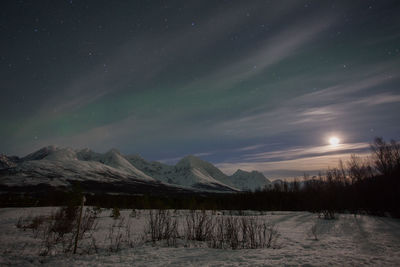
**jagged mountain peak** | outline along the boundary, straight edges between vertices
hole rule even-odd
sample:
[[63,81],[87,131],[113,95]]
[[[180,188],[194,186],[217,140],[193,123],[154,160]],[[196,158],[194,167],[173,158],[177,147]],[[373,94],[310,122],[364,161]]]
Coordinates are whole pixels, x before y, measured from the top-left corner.
[[214,165],[197,157],[193,155],[188,155],[181,159],[175,166],[178,168],[186,167],[193,168],[215,169],[217,169]]
[[0,155],[0,169],[2,169],[11,168],[16,166],[19,160],[19,158],[15,156],[8,157],[8,156],[1,154]]
[[188,155],[184,157],[175,165],[192,165],[197,163],[201,163],[204,162],[204,161],[197,157],[193,155]]
[[64,147],[56,145],[49,145],[29,154],[21,159],[23,161],[32,161],[45,159],[50,160],[59,160],[76,159],[76,151],[68,147]]
[[243,190],[253,190],[251,191],[258,189],[263,188],[271,183],[261,172],[256,171],[252,171],[250,172],[239,169],[234,173],[234,174],[229,177],[232,184],[236,185],[239,188]]
[[203,160],[193,155],[188,155],[181,159],[175,166],[175,168],[179,169],[180,168],[187,168],[198,169],[211,175],[220,180],[219,178],[224,178],[228,177],[224,174],[216,167],[211,163]]
[[136,153],[137,154],[130,154],[126,156],[126,158],[140,160],[145,160],[140,154]]
[[193,155],[188,155],[181,159],[175,166],[175,172],[177,175],[171,179],[174,183],[181,184],[201,188],[210,188],[214,187],[219,188],[223,190],[237,190],[236,188],[227,182],[228,178],[225,174],[212,164],[201,159]]
[[254,170],[250,171],[242,171],[238,173],[241,174],[246,174],[252,177],[258,178],[261,179],[265,179],[269,181],[264,175],[264,174],[258,171]]
[[106,154],[114,154],[121,155],[120,151],[118,149],[114,148],[113,148],[109,150],[104,154],[108,155]]
[[79,152],[86,153],[91,153],[95,152],[90,149],[91,148],[86,147],[82,149],[78,149],[75,151]]
[[241,174],[248,173],[248,172],[241,169],[237,169],[237,170],[233,175]]
[[76,151],[71,148],[65,147],[59,147],[57,148],[46,156],[45,159],[50,160],[77,160],[77,155]]
[[22,158],[22,160],[40,160],[46,157],[47,156],[51,153],[57,150],[59,147],[55,145],[48,145],[50,146],[46,146],[34,152],[29,154]]

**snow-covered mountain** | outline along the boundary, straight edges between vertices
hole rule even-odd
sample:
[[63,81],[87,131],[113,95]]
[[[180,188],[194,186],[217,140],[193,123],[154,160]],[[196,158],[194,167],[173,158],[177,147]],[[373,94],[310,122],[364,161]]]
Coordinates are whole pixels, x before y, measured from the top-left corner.
[[[4,167],[0,168],[0,185],[2,190],[13,189],[27,187],[38,187],[42,188],[55,187],[61,188],[70,186],[74,183],[79,182],[85,185],[89,190],[121,192],[127,193],[131,192],[138,193],[144,190],[154,190],[159,191],[167,186],[145,174],[133,166],[116,150],[111,150],[104,154],[95,153],[89,150],[74,150],[70,148],[65,148],[53,146],[48,146],[17,160],[13,166]],[[173,190],[180,191],[179,187]]]
[[224,183],[223,180],[228,177],[213,165],[194,156],[189,156],[185,157],[174,166],[164,164],[157,162],[149,162],[137,155],[130,155],[125,158],[133,165],[148,175],[164,183],[199,189],[215,191],[213,190],[222,191],[238,191],[238,189]]
[[5,155],[1,154],[0,155],[0,169],[2,169],[14,167],[18,164],[15,163],[19,161],[18,157],[9,157]]
[[222,186],[223,188],[227,187],[234,190],[253,191],[257,189],[262,189],[266,186],[270,186],[271,182],[261,173],[256,171],[248,172],[241,170],[239,170],[231,176],[226,175],[216,167],[210,163],[191,155],[186,157],[181,160],[174,166],[167,165],[157,162],[148,162],[139,156],[136,155],[132,156],[125,156],[132,164],[145,173],[163,182],[172,184],[188,186],[198,188],[205,188],[214,186],[218,187]]
[[202,160],[194,156],[190,155],[185,157],[178,162],[175,166],[175,174],[171,178],[175,184],[179,184],[193,187],[198,188],[210,189],[214,188],[218,188],[221,190],[234,190],[238,191],[238,189],[232,186],[225,183],[226,177],[220,170],[210,163]]
[[238,169],[233,175],[229,177],[231,183],[242,190],[249,191],[254,191],[258,189],[265,189],[263,188],[268,187],[272,184],[271,183],[263,174],[257,171],[248,172]]
[[168,165],[158,162],[149,162],[137,155],[124,156],[118,150],[113,149],[103,154],[86,149],[79,150],[54,146],[47,146],[22,158],[0,155],[0,186],[13,187],[44,185],[55,187],[61,186],[66,188],[76,181],[87,183],[107,185],[124,184],[146,186],[168,187],[180,190],[210,191],[217,192],[233,192],[243,190],[254,190],[258,188],[263,188],[270,183],[260,172],[247,172],[239,170],[232,176],[227,176],[216,167],[210,163],[193,156],[186,156],[174,166]]
[[138,155],[127,155],[129,156],[125,156],[125,157],[131,164],[144,173],[156,179],[157,180],[167,183],[173,184],[174,183],[173,179],[171,179],[174,173],[175,173],[175,169],[174,166],[167,165],[159,162],[154,162],[156,161],[151,162],[147,161]]

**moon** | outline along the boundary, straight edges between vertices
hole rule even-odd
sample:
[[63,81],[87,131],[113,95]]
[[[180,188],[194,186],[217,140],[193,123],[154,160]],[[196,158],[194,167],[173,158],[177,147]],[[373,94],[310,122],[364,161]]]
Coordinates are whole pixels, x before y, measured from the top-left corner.
[[338,146],[340,142],[340,139],[337,137],[333,136],[329,138],[329,142],[331,146]]

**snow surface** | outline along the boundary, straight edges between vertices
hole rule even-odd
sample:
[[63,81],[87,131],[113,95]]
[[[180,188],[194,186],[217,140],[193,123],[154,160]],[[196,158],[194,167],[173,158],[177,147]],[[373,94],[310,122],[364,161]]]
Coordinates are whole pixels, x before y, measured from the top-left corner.
[[[100,214],[98,230],[93,234],[100,248],[98,253],[70,255],[60,254],[45,256],[39,256],[40,238],[35,238],[30,230],[23,231],[16,228],[15,224],[21,216],[30,216],[50,214],[56,208],[0,208],[0,266],[35,266],[39,265],[50,266],[200,266],[269,266],[273,265],[336,266],[358,266],[362,265],[379,266],[400,266],[400,220],[396,219],[360,215],[340,214],[338,220],[319,220],[316,214],[305,212],[273,212],[263,213],[248,211],[246,213],[275,224],[280,234],[277,248],[226,250],[208,248],[199,244],[179,244],[175,247],[171,247],[161,244],[155,246],[139,242],[132,248],[125,243],[119,252],[111,252],[106,249],[110,242],[107,238],[110,227],[120,221],[109,217],[111,210],[105,210]],[[134,218],[130,218],[131,210],[122,210],[121,216],[125,222],[129,222],[134,232],[134,236],[140,236],[146,226],[148,211],[142,211]],[[315,240],[311,233],[311,228],[315,225],[319,240]],[[187,211],[172,212],[173,216],[184,217]]]

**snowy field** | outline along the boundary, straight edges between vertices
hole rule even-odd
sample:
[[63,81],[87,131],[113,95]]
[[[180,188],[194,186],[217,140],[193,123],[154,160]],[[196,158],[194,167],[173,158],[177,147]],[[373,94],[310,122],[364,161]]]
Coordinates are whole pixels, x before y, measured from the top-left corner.
[[[50,266],[266,266],[271,265],[338,266],[349,265],[400,266],[400,220],[362,215],[339,214],[336,220],[320,220],[316,214],[305,212],[245,212],[247,216],[273,225],[278,234],[274,234],[274,245],[268,248],[254,249],[216,249],[208,247],[204,242],[179,240],[172,247],[163,242],[146,242],[144,236],[148,225],[149,211],[140,211],[133,215],[131,210],[122,210],[119,219],[110,218],[111,210],[102,210],[98,217],[96,231],[87,234],[91,237],[79,244],[77,255],[53,251],[43,257],[43,239],[31,229],[24,230],[16,226],[20,218],[32,217],[51,214],[57,208],[1,208],[0,213],[0,266],[35,266],[39,265]],[[189,211],[171,211],[171,216],[183,220]],[[228,216],[229,212],[219,212],[211,216],[218,217]],[[86,251],[83,246],[89,247]],[[96,247],[97,252],[92,248]]]

